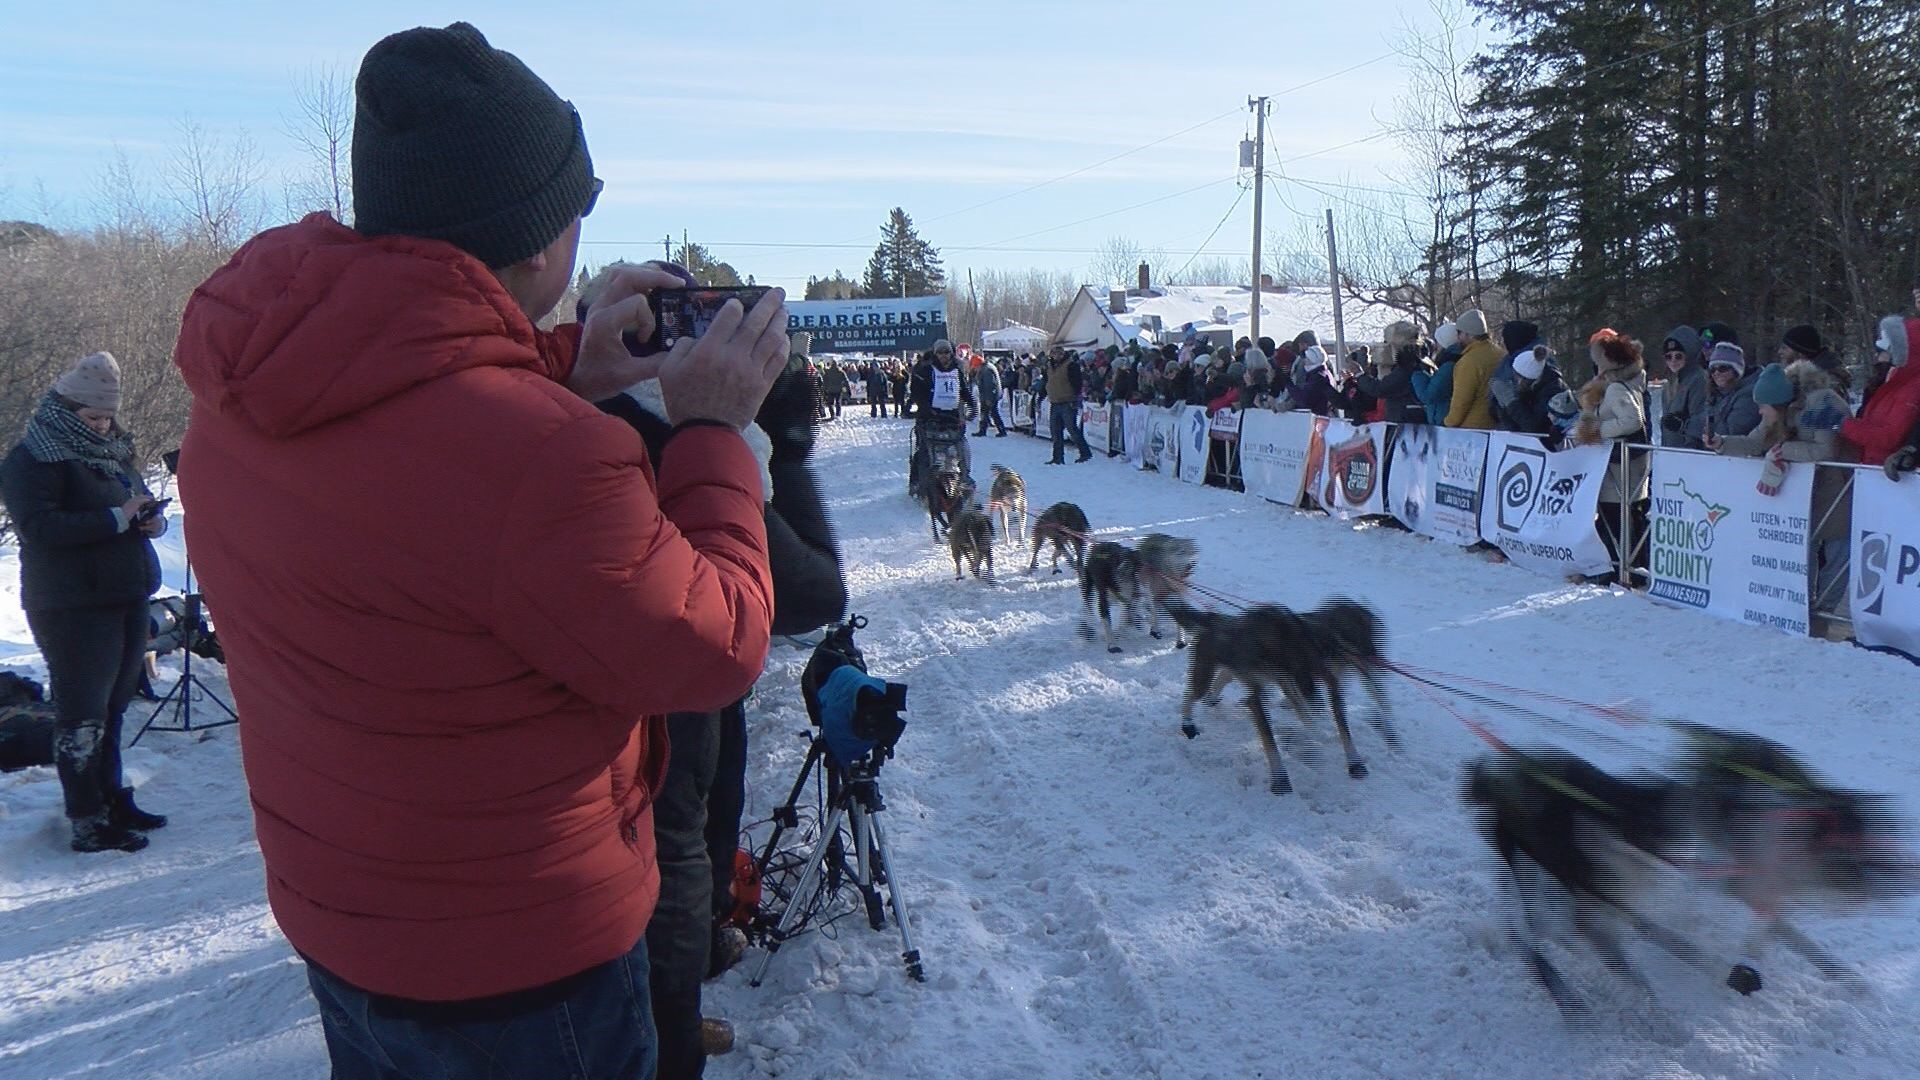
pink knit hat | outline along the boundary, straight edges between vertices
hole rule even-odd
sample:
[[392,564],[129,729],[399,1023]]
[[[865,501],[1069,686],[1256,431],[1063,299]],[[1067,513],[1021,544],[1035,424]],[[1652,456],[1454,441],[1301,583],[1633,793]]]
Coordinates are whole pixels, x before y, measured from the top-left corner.
[[118,363],[110,353],[102,351],[84,357],[55,381],[53,388],[55,393],[82,406],[117,412],[121,404],[120,369]]

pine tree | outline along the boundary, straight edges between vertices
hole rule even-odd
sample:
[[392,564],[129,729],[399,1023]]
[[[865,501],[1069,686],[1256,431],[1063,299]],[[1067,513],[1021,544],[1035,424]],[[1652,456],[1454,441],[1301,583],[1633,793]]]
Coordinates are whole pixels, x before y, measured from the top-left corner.
[[919,238],[908,215],[902,208],[896,207],[890,213],[888,221],[881,227],[881,240],[869,261],[862,287],[862,295],[872,298],[938,295],[944,290],[945,277],[936,248]]
[[710,286],[739,286],[743,283],[740,275],[730,264],[716,260],[702,244],[688,241],[677,250],[675,261],[688,270],[698,284]]
[[860,294],[860,285],[848,278],[836,269],[830,278],[809,277],[804,294],[804,300],[837,300],[848,299]]

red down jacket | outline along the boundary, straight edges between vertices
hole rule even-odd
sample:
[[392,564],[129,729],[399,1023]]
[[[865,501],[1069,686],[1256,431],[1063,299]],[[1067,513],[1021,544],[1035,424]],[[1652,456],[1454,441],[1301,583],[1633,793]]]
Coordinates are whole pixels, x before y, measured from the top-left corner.
[[1860,447],[1862,464],[1878,465],[1902,446],[1920,418],[1920,319],[1906,319],[1899,322],[1904,329],[1904,341],[1897,339],[1890,343],[1897,348],[1905,345],[1905,357],[1891,371],[1885,383],[1868,401],[1861,415],[1844,421],[1840,430],[1842,438]]
[[758,465],[740,436],[719,427],[686,428],[669,441],[654,476],[638,434],[564,389],[577,339],[537,331],[482,264],[443,242],[394,237],[367,239],[321,215],[258,235],[194,293],[185,314],[176,359],[195,400],[179,467],[190,547],[227,654],[269,900],[295,948],[362,989],[421,1001],[463,1000],[546,984],[621,955],[641,937],[658,893],[650,803],[665,768],[664,712],[717,709],[743,696],[763,667],[772,603]]

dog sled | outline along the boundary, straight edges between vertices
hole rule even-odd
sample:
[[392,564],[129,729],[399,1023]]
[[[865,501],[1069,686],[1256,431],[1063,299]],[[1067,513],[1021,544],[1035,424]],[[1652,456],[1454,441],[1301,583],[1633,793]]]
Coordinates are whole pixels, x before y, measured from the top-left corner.
[[923,476],[950,468],[956,468],[963,477],[971,478],[970,450],[967,439],[964,421],[950,425],[937,421],[916,426],[909,470],[908,492],[917,496],[922,492],[921,481]]

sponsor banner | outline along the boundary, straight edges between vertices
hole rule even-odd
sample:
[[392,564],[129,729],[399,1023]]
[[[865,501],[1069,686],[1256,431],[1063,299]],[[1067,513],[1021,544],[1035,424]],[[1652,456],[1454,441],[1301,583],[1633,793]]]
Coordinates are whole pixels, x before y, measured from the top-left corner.
[[1240,464],[1245,489],[1248,493],[1288,506],[1297,506],[1303,493],[1316,417],[1306,412],[1274,412],[1267,410],[1249,410],[1243,414],[1239,442]]
[[[1888,480],[1879,469],[1856,470],[1853,501],[1851,579],[1848,586],[1855,639],[1864,645],[1894,648],[1911,656],[1920,657],[1920,483],[1910,477],[1897,483]],[[1805,466],[1794,465],[1790,473]]]
[[1148,425],[1152,407],[1142,404],[1125,405],[1122,429],[1127,462],[1136,468],[1145,468],[1148,443]]
[[1110,420],[1109,425],[1109,445],[1108,452],[1109,456],[1121,454],[1124,450],[1124,424],[1125,404],[1109,405]]
[[847,401],[853,404],[867,404],[866,388],[864,379],[850,376],[847,394]]
[[1033,409],[1035,396],[1025,391],[1011,391],[1012,415],[1007,418],[1010,425],[1016,427],[1028,427],[1035,436],[1040,435],[1040,426],[1036,421]]
[[1612,562],[1596,528],[1599,493],[1613,454],[1612,442],[1551,452],[1534,436],[1489,431],[1481,513],[1480,537],[1497,546],[1516,565],[1555,576],[1604,574],[1612,569]]
[[1188,405],[1179,408],[1179,435],[1180,443],[1178,476],[1182,481],[1194,484],[1203,484],[1206,478],[1209,450],[1208,440],[1209,418],[1205,406]]
[[1238,440],[1242,419],[1242,413],[1229,408],[1216,411],[1211,417],[1209,429],[1210,436],[1214,439],[1231,442]]
[[1081,403],[1080,408],[1080,416],[1083,432],[1090,448],[1098,454],[1111,454],[1112,441],[1111,434],[1111,406],[1106,404],[1093,404]]
[[812,335],[812,351],[816,354],[843,351],[925,351],[947,335],[945,296],[906,298],[885,298],[818,301],[787,301],[790,333],[804,331]]
[[1487,432],[1422,425],[1397,426],[1387,472],[1387,504],[1389,512],[1414,532],[1461,546],[1474,544],[1480,537],[1480,504],[1488,445]]
[[1756,489],[1765,461],[1674,450],[1652,451],[1649,566],[1652,599],[1671,605],[1699,609],[1720,617],[1804,635],[1810,631],[1810,516],[1815,468],[1807,463],[1790,466],[1777,495],[1763,495]]
[[1170,479],[1178,475],[1180,448],[1180,415],[1178,409],[1156,407],[1151,409],[1147,427],[1146,465],[1157,470]]
[[1343,419],[1322,418],[1324,422],[1319,425],[1322,462],[1316,473],[1311,490],[1317,502],[1330,513],[1343,519],[1358,515],[1385,513],[1384,446],[1386,425],[1382,423],[1355,425]]

